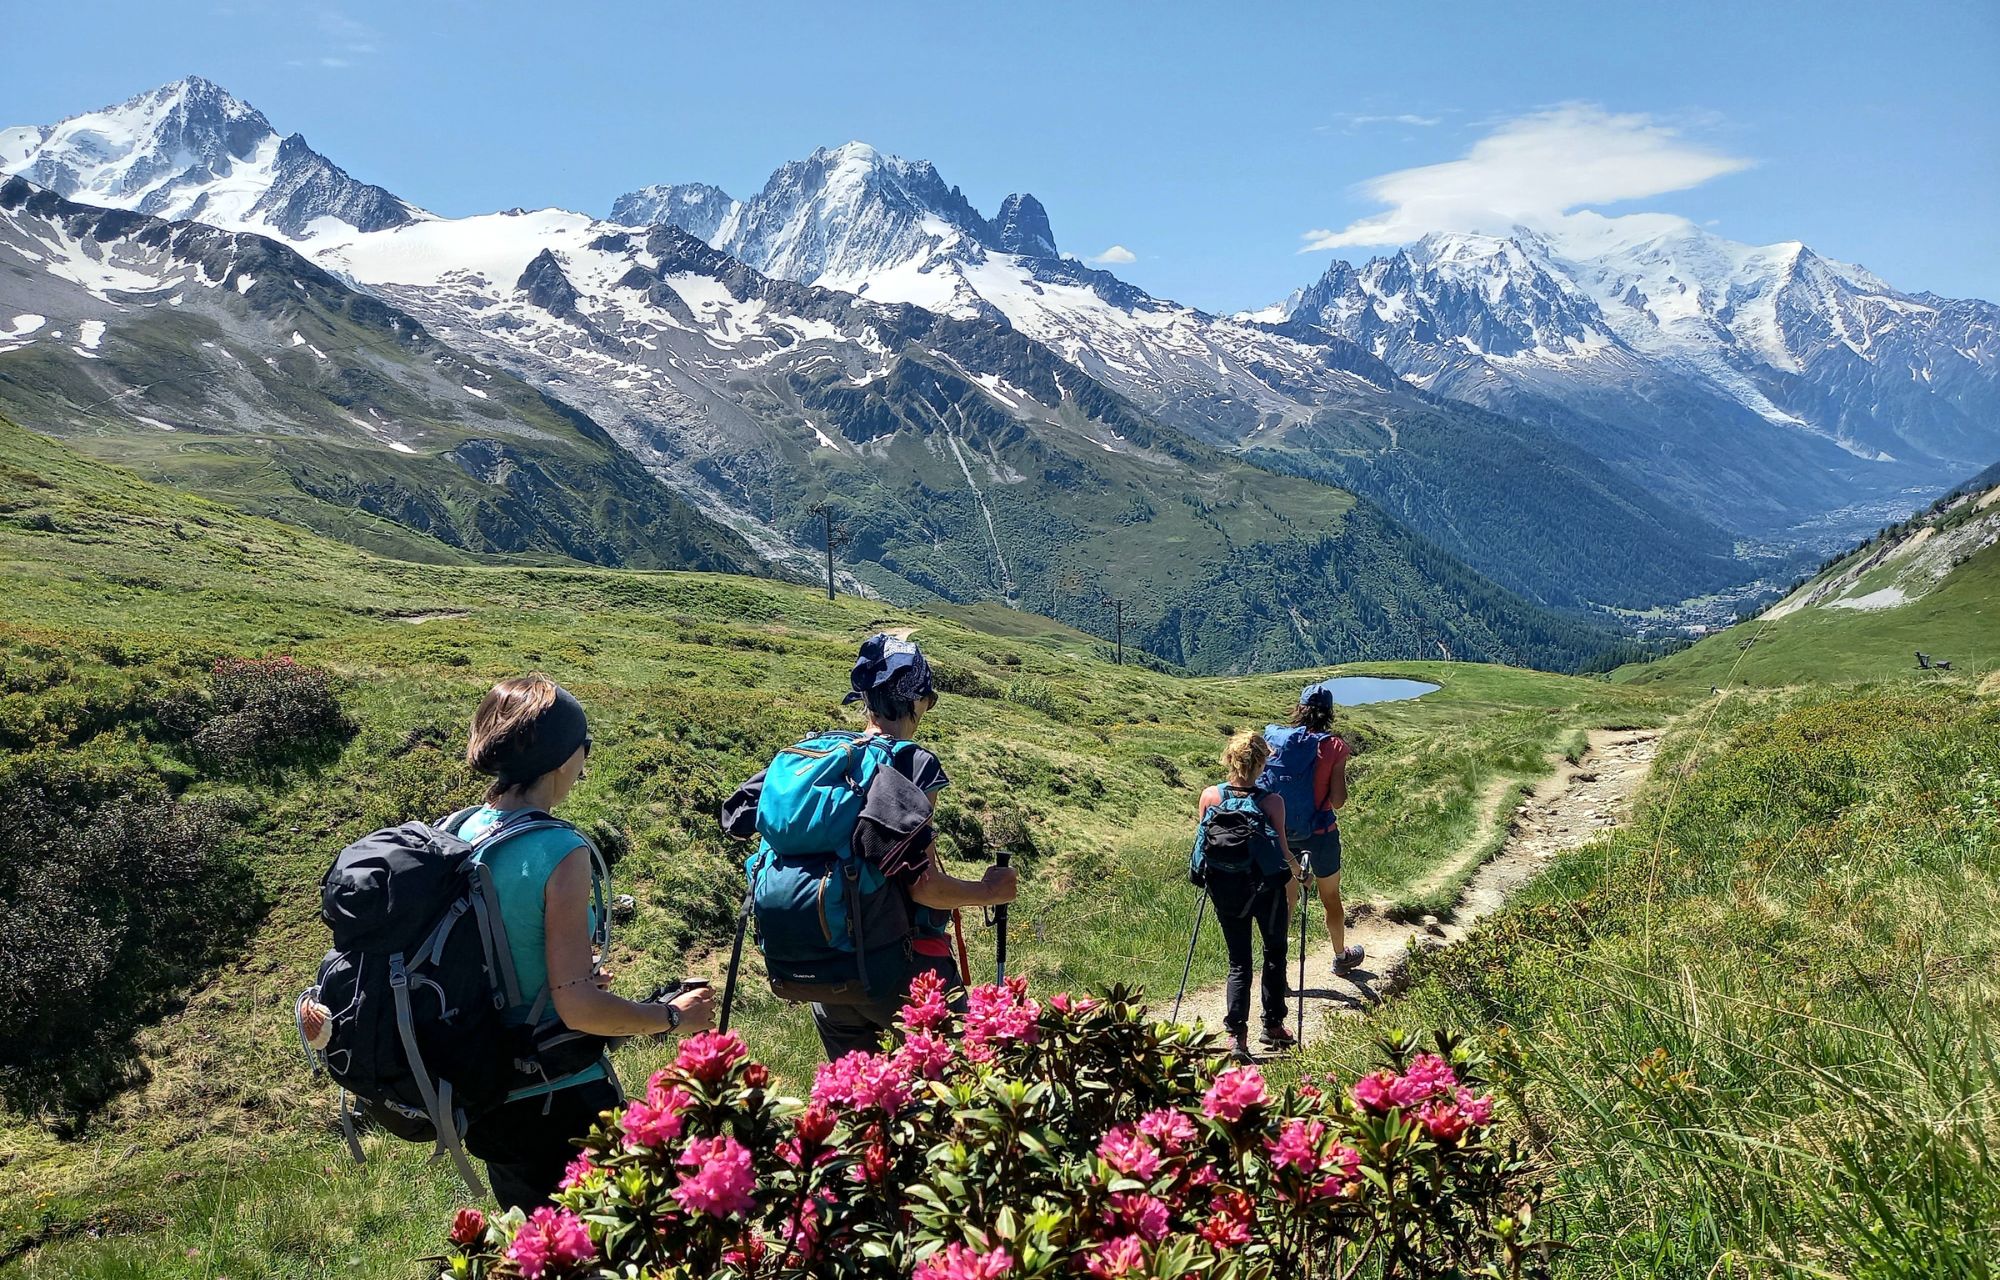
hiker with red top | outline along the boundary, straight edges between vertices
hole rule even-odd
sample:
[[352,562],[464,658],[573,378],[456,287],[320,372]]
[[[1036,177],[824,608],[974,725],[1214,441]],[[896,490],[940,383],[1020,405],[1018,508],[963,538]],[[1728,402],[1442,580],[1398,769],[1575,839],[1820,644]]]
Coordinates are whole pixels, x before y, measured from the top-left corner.
[[915,976],[933,971],[954,989],[966,982],[963,956],[954,957],[950,937],[959,907],[1008,905],[1017,897],[1017,874],[1011,867],[990,866],[977,882],[954,878],[942,868],[931,822],[934,798],[950,781],[937,756],[911,739],[939,699],[928,661],[913,640],[879,632],[861,645],[844,702],[864,704],[865,722],[861,732],[827,731],[788,748],[726,801],[721,816],[726,833],[760,842],[747,864],[749,907],[773,992],[783,998],[809,1004],[830,1061],[854,1050],[877,1050],[882,1032],[892,1029]]
[[1287,836],[1294,850],[1302,855],[1317,885],[1329,938],[1335,951],[1333,970],[1337,976],[1357,969],[1365,958],[1364,947],[1346,945],[1344,909],[1340,888],[1342,853],[1337,811],[1347,803],[1346,767],[1351,748],[1332,727],[1333,696],[1321,683],[1305,687],[1289,724],[1268,726],[1265,736],[1272,752],[1258,785],[1284,798]]

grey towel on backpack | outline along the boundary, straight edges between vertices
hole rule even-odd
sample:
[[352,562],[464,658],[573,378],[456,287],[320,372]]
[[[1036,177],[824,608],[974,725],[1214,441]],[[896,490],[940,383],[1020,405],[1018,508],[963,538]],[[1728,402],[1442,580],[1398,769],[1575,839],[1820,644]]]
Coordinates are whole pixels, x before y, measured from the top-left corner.
[[[893,878],[916,879],[928,865],[928,853],[935,835],[930,829],[934,800],[895,768],[881,768],[872,779],[853,838],[854,852]],[[719,820],[725,833],[736,838],[753,838],[757,835],[756,816],[765,774],[761,771],[739,787],[723,804]]]

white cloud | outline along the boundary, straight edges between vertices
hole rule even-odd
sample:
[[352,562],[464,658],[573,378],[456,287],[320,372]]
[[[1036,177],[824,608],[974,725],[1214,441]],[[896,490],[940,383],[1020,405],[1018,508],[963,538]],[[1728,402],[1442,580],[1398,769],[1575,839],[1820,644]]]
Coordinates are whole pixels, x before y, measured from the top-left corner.
[[352,65],[347,59],[334,56],[324,56],[319,59],[320,66],[331,68],[344,68]]
[[1363,114],[1344,113],[1339,118],[1351,128],[1388,124],[1395,124],[1417,127],[1430,127],[1443,123],[1443,117],[1436,115],[1423,115],[1415,113]]
[[1137,261],[1137,255],[1123,245],[1115,244],[1103,251],[1086,259],[1090,263],[1103,265],[1116,264],[1127,264]]
[[1360,192],[1387,208],[1338,230],[1316,229],[1305,233],[1302,252],[1351,246],[1402,244],[1436,231],[1506,231],[1515,225],[1553,226],[1573,210],[1683,190],[1745,168],[1753,162],[1682,139],[1676,130],[1642,114],[1612,114],[1592,104],[1568,104],[1508,121],[1476,143],[1461,159],[1388,173],[1360,184]]

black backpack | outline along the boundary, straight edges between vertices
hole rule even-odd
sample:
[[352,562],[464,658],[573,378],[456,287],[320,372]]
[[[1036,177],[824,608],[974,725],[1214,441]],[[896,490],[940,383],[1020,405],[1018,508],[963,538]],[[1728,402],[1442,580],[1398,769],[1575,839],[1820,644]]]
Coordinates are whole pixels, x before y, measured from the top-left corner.
[[1219,881],[1251,883],[1268,878],[1281,860],[1273,827],[1258,803],[1263,793],[1259,789],[1243,790],[1219,784],[1220,801],[1204,813],[1190,855],[1189,882],[1212,890]]
[[342,850],[322,880],[322,914],[334,941],[302,1001],[314,1000],[332,1010],[330,1034],[318,1051],[306,1044],[307,1057],[342,1087],[341,1122],[353,1158],[362,1160],[348,1093],[359,1101],[359,1113],[404,1140],[433,1142],[439,1155],[449,1154],[474,1195],[484,1194],[461,1145],[467,1125],[498,1106],[515,1090],[580,1070],[603,1054],[607,1040],[569,1030],[550,1016],[549,990],[537,992],[527,1025],[509,1026],[504,1012],[524,1003],[492,876],[481,855],[502,841],[534,830],[568,829],[591,851],[598,924],[594,947],[602,955],[609,944],[609,915],[603,907],[604,865],[596,846],[570,824],[540,811],[522,811],[472,844],[454,834],[473,809],[464,809],[434,825],[415,822],[376,831]]

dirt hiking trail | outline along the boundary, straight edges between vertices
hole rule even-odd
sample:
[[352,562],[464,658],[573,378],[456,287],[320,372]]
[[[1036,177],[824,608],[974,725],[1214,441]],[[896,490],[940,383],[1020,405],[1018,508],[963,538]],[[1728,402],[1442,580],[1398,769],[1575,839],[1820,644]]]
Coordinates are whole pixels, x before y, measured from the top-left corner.
[[[1392,921],[1378,902],[1348,903],[1346,941],[1366,947],[1367,959],[1351,973],[1335,976],[1331,968],[1334,955],[1315,892],[1307,888],[1307,953],[1304,982],[1306,1039],[1313,1039],[1329,1015],[1356,1014],[1397,989],[1411,945],[1444,946],[1461,939],[1475,922],[1494,911],[1557,856],[1629,821],[1632,798],[1648,774],[1664,729],[1591,731],[1587,750],[1576,765],[1564,760],[1518,803],[1500,849],[1473,872],[1448,915],[1415,923]],[[1220,983],[1189,991],[1181,1007],[1180,1021],[1220,1029],[1225,1015],[1225,986]],[[1500,815],[1494,810],[1520,794],[1512,780],[1502,779],[1488,790],[1478,836],[1482,840]],[[1201,930],[1201,954],[1220,954],[1223,943],[1211,911]],[[1297,912],[1290,918],[1291,946],[1286,965],[1289,981],[1298,982]],[[1257,994],[1251,996],[1251,1049],[1261,1057],[1275,1056],[1257,1044]],[[1463,870],[1461,857],[1442,863],[1435,879],[1440,881]],[[1347,851],[1348,860],[1366,859],[1365,848]],[[1297,1027],[1297,1003],[1293,1000],[1287,1026]],[[1170,1001],[1158,1011],[1171,1012]]]

